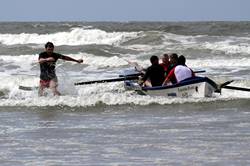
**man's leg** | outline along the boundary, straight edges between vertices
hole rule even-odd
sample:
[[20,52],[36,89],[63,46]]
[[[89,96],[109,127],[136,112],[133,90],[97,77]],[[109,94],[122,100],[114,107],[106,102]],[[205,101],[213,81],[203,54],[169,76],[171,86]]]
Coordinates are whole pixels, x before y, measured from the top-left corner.
[[53,94],[58,96],[61,95],[59,91],[57,90],[58,82],[57,84],[57,79],[52,79],[50,82],[50,89],[52,90]]
[[43,96],[44,94],[44,87],[40,84],[39,83],[39,87],[38,94],[39,96]]
[[40,80],[39,84],[38,95],[40,96],[44,96],[44,89],[49,86],[47,84],[46,86],[46,81],[42,80]]

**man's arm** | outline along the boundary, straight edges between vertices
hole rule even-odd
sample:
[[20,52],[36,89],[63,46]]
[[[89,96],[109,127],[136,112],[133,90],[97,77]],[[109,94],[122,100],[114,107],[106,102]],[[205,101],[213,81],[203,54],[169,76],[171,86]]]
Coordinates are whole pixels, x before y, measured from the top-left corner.
[[47,62],[52,62],[56,60],[52,57],[48,57],[50,58],[40,58],[38,59],[38,63],[41,63],[39,64]]
[[80,59],[77,60],[68,56],[62,55],[61,58],[62,59],[66,61],[71,61],[79,63],[82,63],[83,61],[84,60]]

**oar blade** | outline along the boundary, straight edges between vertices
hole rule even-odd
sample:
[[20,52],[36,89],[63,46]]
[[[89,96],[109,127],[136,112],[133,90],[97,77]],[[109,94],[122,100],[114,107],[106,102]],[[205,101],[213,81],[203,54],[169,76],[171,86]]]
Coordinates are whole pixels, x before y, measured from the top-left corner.
[[39,87],[32,87],[24,86],[20,85],[19,88],[20,90],[29,91],[37,90]]

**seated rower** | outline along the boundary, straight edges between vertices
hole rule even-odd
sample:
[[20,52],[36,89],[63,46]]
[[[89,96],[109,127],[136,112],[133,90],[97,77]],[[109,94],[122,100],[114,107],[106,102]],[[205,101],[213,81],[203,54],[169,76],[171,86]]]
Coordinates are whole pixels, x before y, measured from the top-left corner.
[[148,87],[155,86],[161,86],[163,82],[165,77],[164,76],[164,68],[160,65],[159,64],[159,58],[156,56],[151,56],[150,60],[152,65],[149,67],[147,69],[145,74],[141,80],[142,81],[141,83],[145,85],[143,86],[150,86]]
[[159,64],[164,68],[165,74],[166,77],[167,75],[167,73],[169,69],[170,64],[169,57],[169,56],[167,53],[163,54],[162,59],[162,63]]
[[[171,70],[167,77],[164,81],[162,85],[166,85],[171,82],[173,84],[178,83],[186,79],[191,78],[195,76],[194,72],[188,67],[187,67],[185,63],[186,61],[185,57],[182,55],[178,57],[178,65]],[[170,81],[173,80],[175,81]]]

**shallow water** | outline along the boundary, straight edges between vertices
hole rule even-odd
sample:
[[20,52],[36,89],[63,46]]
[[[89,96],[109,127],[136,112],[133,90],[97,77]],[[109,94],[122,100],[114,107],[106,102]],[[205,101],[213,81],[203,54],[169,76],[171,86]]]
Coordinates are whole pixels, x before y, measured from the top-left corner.
[[249,131],[250,123],[249,100],[240,100],[238,101],[216,102],[212,103],[196,104],[151,105],[147,106],[126,105],[118,106],[108,106],[102,105],[86,108],[81,107],[75,108],[58,106],[54,107],[1,107],[0,116],[0,157],[1,165],[226,165],[246,165],[250,164],[250,151],[249,147],[250,141],[250,135]]

